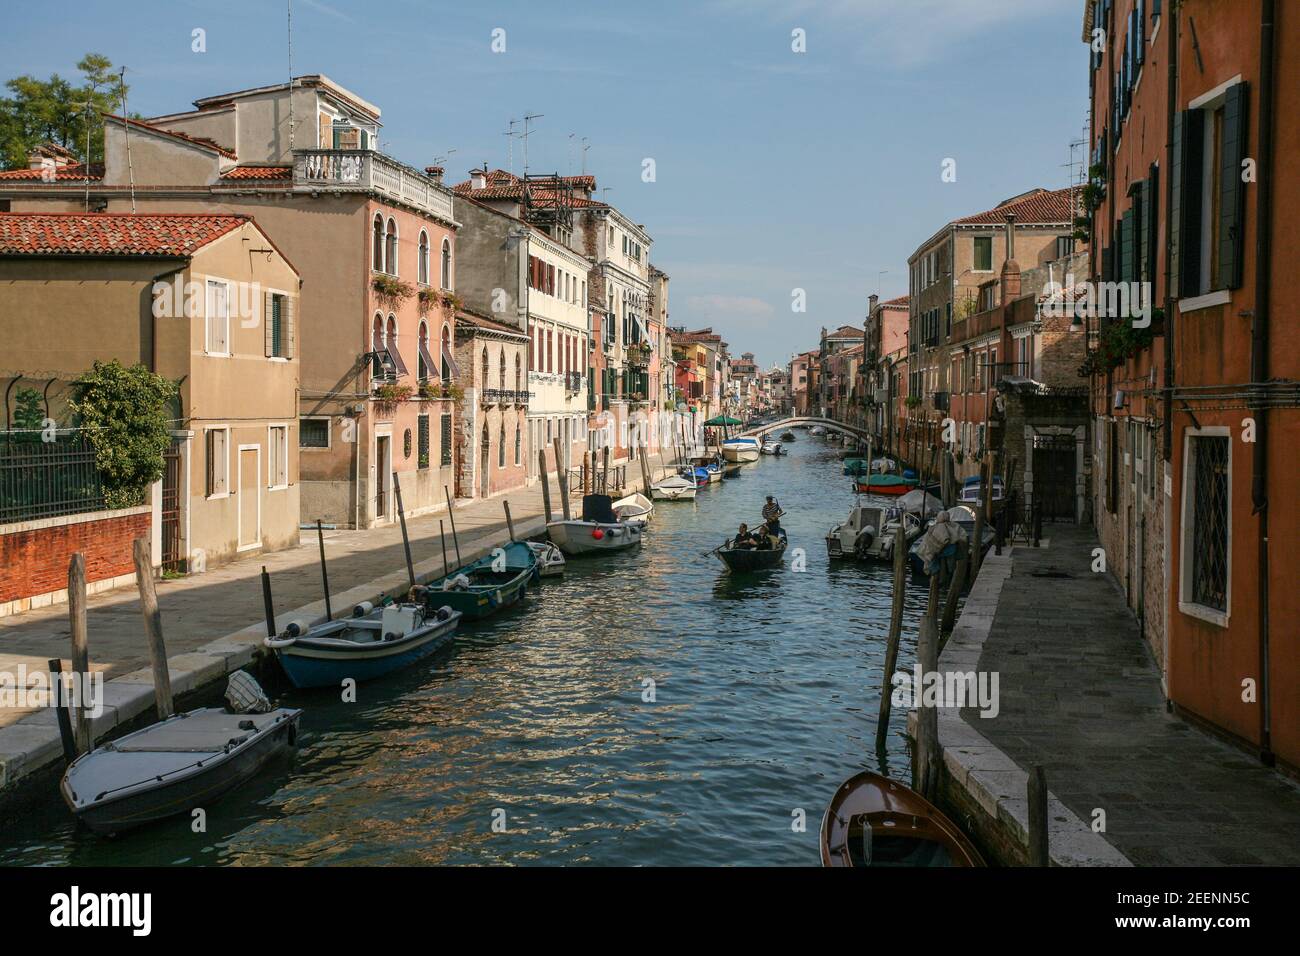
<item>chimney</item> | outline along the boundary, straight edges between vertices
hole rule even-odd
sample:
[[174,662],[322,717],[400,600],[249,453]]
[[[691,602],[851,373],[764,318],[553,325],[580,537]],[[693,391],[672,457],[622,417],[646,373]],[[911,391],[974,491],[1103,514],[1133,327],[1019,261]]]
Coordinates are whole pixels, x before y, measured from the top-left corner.
[[471,177],[471,186],[472,190],[480,190],[486,188],[486,181],[487,171],[486,166],[481,169],[474,169],[470,171]]
[[1021,270],[1014,257],[1015,217],[1013,213],[1007,213],[1006,218],[1006,236],[1007,256],[1001,271],[1000,284],[1000,305],[1005,306],[1021,296]]
[[444,167],[435,165],[425,167],[425,173],[438,184],[443,184]]
[[868,317],[875,312],[879,301],[879,297],[876,293],[869,296],[869,302]]

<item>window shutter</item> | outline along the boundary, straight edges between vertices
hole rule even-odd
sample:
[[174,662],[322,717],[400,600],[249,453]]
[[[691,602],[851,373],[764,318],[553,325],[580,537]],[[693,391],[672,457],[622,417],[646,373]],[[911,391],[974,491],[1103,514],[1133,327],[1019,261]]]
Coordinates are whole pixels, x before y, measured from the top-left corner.
[[1201,153],[1204,113],[1200,110],[1188,110],[1177,114],[1174,121],[1171,179],[1173,199],[1170,214],[1173,253],[1170,266],[1173,291],[1180,297],[1200,294],[1200,185]]
[[273,294],[267,291],[264,295],[264,311],[263,315],[264,335],[264,353],[266,357],[274,357],[273,318]]
[[1159,205],[1159,166],[1153,162],[1149,169],[1149,174],[1144,194],[1143,222],[1145,233],[1144,241],[1146,246],[1147,274],[1145,278],[1152,283],[1153,297],[1157,278],[1159,258],[1159,229],[1158,225]]
[[291,359],[295,357],[296,351],[295,347],[296,325],[295,319],[296,303],[296,297],[286,295],[283,299],[282,335],[282,345],[285,357]]
[[1130,282],[1135,279],[1134,268],[1136,259],[1134,238],[1135,222],[1134,212],[1131,208],[1123,214],[1121,225],[1121,243],[1122,247],[1121,260],[1121,281]]
[[1220,179],[1219,239],[1217,288],[1239,288],[1242,283],[1242,259],[1244,232],[1245,184],[1242,180],[1242,163],[1245,157],[1247,125],[1247,84],[1243,82],[1230,87],[1226,93],[1223,118],[1223,132]]
[[208,429],[205,433],[206,484],[206,496],[212,496],[215,492],[214,486],[215,480],[214,462],[215,458],[214,454],[215,432]]

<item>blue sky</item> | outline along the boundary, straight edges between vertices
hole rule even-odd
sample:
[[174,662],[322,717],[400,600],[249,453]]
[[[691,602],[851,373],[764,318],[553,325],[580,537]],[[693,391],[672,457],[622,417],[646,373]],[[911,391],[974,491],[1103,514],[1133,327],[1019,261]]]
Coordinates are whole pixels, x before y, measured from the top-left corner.
[[[1087,55],[1080,39],[1082,4],[1073,0],[706,0],[692,3],[546,3],[293,0],[293,72],[324,73],[382,108],[384,151],[419,167],[447,154],[448,181],[461,181],[473,165],[507,166],[507,122],[528,113],[542,114],[528,143],[531,170],[580,171],[582,137],[588,137],[587,165],[607,199],[651,232],[653,262],[670,274],[670,322],[691,327],[713,325],[738,353],[752,350],[764,366],[816,345],[820,327],[862,322],[869,293],[890,297],[907,292],[907,255],[942,224],[1035,186],[1058,187],[1069,184],[1070,143],[1082,137],[1087,113]],[[0,40],[0,74],[72,75],[82,53],[96,51],[128,69],[131,109],[147,116],[183,110],[197,97],[284,80],[288,70],[284,0],[97,0],[10,8]],[[957,160],[957,182],[941,182],[941,162]],[[794,288],[806,289],[807,312],[790,311]],[[206,53],[191,52],[192,29],[206,30]],[[806,53],[792,52],[791,30],[805,30]],[[492,30],[505,29],[506,52],[492,53]],[[642,182],[643,159],[655,160],[656,182]]]

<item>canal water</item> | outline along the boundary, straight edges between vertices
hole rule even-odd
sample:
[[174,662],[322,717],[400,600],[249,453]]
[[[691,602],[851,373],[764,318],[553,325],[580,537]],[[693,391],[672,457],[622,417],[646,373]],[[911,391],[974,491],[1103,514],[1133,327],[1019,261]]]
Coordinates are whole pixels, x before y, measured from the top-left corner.
[[[533,589],[524,604],[496,619],[463,630],[453,646],[408,673],[360,685],[357,703],[341,703],[333,692],[290,692],[283,703],[305,708],[297,756],[207,809],[206,833],[193,833],[184,816],[109,841],[77,828],[57,797],[0,838],[0,865],[572,864],[637,865],[817,865],[819,820],[838,783],[861,769],[881,770],[874,739],[891,596],[887,565],[830,565],[823,540],[827,529],[845,518],[854,499],[835,447],[801,430],[787,455],[744,466],[739,477],[702,489],[695,503],[660,503],[641,551],[598,561],[571,561],[566,575]],[[734,578],[708,552],[745,520],[755,524],[767,493],[784,505],[791,551],[780,571]],[[910,670],[925,590],[909,581],[899,666]],[[885,761],[887,773],[908,779],[904,712],[894,709]],[[795,549],[805,549],[806,570],[794,571]]]

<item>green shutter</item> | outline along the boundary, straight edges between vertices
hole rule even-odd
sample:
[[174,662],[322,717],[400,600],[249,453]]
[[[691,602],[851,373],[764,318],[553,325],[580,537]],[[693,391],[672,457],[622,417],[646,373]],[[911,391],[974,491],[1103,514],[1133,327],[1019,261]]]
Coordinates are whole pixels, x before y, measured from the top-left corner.
[[1124,282],[1130,282],[1135,280],[1135,264],[1137,258],[1134,253],[1137,244],[1134,242],[1135,224],[1134,210],[1131,208],[1124,213],[1121,223],[1121,242],[1122,246],[1120,279]]
[[1147,249],[1147,279],[1152,283],[1153,295],[1157,282],[1159,255],[1159,188],[1160,176],[1159,166],[1153,162],[1149,169],[1149,175],[1144,193],[1144,220],[1145,242]]
[[1242,283],[1242,259],[1245,218],[1245,184],[1242,180],[1242,164],[1245,157],[1248,116],[1247,109],[1247,83],[1241,82],[1227,89],[1224,105],[1222,151],[1220,162],[1220,193],[1217,288],[1239,288]]
[[1201,212],[1200,173],[1202,166],[1202,150],[1204,115],[1202,110],[1188,110],[1176,114],[1173,135],[1173,160],[1171,168],[1173,201],[1170,212],[1171,228],[1173,235],[1173,253],[1170,266],[1174,291],[1181,297],[1195,296],[1200,293],[1200,242]]

